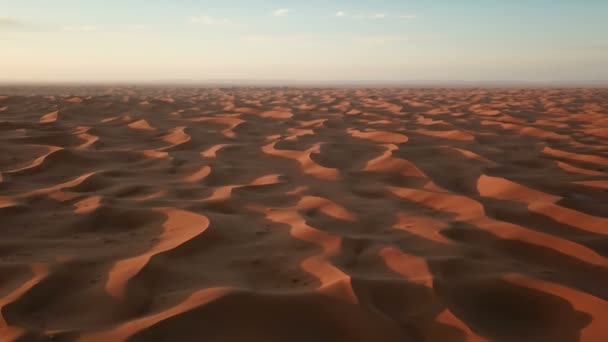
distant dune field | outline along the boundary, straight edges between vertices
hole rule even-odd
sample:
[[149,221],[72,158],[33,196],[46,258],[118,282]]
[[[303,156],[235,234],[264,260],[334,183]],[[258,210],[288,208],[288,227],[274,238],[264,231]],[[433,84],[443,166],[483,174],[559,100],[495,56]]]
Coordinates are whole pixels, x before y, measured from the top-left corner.
[[303,342],[504,341],[533,342],[608,341],[608,89],[532,89],[280,88],[107,88],[89,90],[56,89],[0,90],[0,341],[226,341]]

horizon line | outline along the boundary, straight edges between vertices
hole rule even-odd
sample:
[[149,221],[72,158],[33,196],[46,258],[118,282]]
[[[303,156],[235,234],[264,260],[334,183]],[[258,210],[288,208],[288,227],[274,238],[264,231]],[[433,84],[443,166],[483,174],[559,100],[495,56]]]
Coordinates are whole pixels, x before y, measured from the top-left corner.
[[110,85],[119,86],[178,86],[193,87],[200,86],[204,87],[213,86],[333,86],[430,86],[434,87],[449,86],[608,86],[608,80],[545,80],[541,81],[533,80],[368,80],[312,80],[268,79],[215,79],[201,80],[160,79],[156,80],[67,80],[22,80],[0,81],[0,87],[15,86],[106,86]]

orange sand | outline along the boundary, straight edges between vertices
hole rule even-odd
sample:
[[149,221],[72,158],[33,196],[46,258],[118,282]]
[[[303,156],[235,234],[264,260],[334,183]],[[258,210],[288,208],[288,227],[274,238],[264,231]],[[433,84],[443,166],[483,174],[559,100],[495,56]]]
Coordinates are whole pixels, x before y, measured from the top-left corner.
[[294,89],[280,88],[182,89],[144,88],[26,89],[23,96],[14,88],[0,91],[0,341],[203,341],[452,342],[510,341],[608,342],[608,93],[607,89]]

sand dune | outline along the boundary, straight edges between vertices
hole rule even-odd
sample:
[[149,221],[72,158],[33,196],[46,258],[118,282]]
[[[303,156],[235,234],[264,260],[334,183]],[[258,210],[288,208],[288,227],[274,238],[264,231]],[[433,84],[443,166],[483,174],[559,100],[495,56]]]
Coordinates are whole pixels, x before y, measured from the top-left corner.
[[461,131],[454,130],[444,131],[434,130],[422,129],[418,129],[414,131],[420,134],[427,135],[440,138],[454,140],[469,141],[474,140],[474,136],[468,133]]
[[140,88],[24,89],[0,89],[0,270],[0,341],[315,341],[546,342],[608,341],[608,157],[608,91],[604,89],[440,89]]
[[339,171],[335,169],[325,167],[315,162],[310,156],[314,153],[319,153],[321,144],[315,144],[305,151],[291,150],[284,150],[275,148],[276,142],[262,147],[262,151],[267,154],[275,156],[278,156],[296,161],[301,165],[302,172],[316,177],[322,179],[335,180],[339,178]]
[[385,144],[385,152],[380,156],[367,162],[366,167],[362,170],[381,173],[398,173],[404,176],[419,177],[425,177],[427,176],[412,163],[404,159],[392,157],[392,152],[398,149],[397,145],[391,144]]
[[354,137],[370,140],[375,142],[391,144],[395,144],[404,143],[408,141],[408,137],[402,134],[394,133],[391,132],[375,131],[362,132],[358,130],[353,129],[349,129],[348,133]]
[[205,231],[209,224],[209,220],[204,216],[189,212],[171,208],[161,208],[157,210],[167,216],[167,220],[163,225],[163,231],[160,236],[158,244],[145,253],[116,263],[109,272],[105,288],[108,293],[115,297],[123,297],[125,293],[126,282],[143,268],[152,256],[173,249]]
[[[128,124],[128,128],[129,127],[136,130],[144,130],[151,131],[155,130],[146,120],[142,119],[141,119]],[[101,121],[103,122],[107,122],[112,120],[105,119]]]
[[226,136],[231,138],[235,136],[234,129],[238,126],[246,121],[241,119],[237,117],[223,116],[218,116],[214,117],[206,117],[190,119],[190,121],[195,122],[207,122],[212,124],[216,124],[230,126],[221,132]]
[[49,123],[57,121],[58,117],[58,111],[53,111],[42,116],[39,121],[41,123]]

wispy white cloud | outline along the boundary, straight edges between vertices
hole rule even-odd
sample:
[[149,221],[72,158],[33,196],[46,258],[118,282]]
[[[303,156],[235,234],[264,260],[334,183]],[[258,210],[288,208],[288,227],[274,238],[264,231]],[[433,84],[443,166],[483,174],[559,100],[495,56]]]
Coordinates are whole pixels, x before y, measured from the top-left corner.
[[346,13],[342,11],[338,11],[335,15],[337,17],[342,17],[346,16]]
[[277,9],[272,12],[273,16],[278,17],[285,16],[292,12],[292,10],[288,8],[280,8],[282,9]]
[[383,19],[387,17],[386,14],[382,13],[376,13],[371,15],[371,18],[376,19]]

